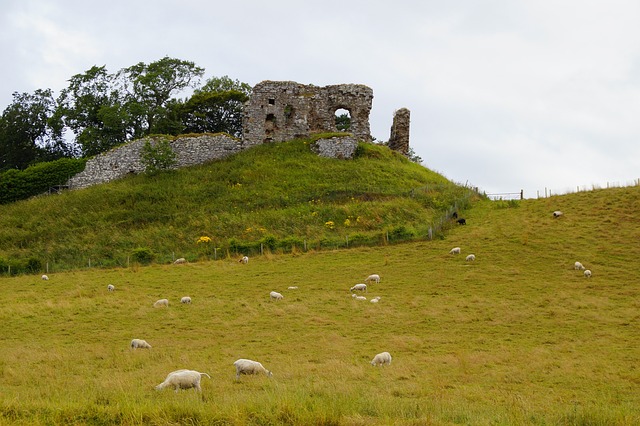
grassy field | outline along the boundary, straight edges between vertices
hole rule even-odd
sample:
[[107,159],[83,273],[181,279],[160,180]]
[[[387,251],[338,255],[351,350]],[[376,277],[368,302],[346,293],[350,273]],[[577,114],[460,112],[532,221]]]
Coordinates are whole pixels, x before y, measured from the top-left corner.
[[[246,266],[233,258],[189,264],[90,270],[51,274],[49,282],[30,275],[0,278],[0,424],[41,424],[400,425],[635,425],[640,423],[640,244],[640,187],[611,189],[516,202],[479,201],[466,213],[467,225],[455,227],[441,240],[376,247],[252,257]],[[202,378],[203,393],[153,390],[169,372],[183,367],[209,373],[213,379]],[[238,358],[257,359],[273,372],[273,377],[243,377],[236,382],[233,362]],[[381,296],[379,304],[353,300],[348,289],[371,273],[380,273],[383,282],[371,285],[366,297]],[[374,367],[368,363],[380,351],[389,351],[394,359],[390,366]],[[134,351],[127,347],[132,338],[146,339],[154,348]],[[572,268],[577,259],[594,272],[590,280]],[[153,309],[152,303],[161,297],[170,299],[169,309]],[[282,291],[285,300],[269,302],[270,290]],[[454,245],[462,248],[462,255],[447,254]],[[188,294],[193,304],[181,305],[178,300]],[[555,220],[551,214],[557,208],[566,214]],[[476,262],[464,262],[469,252],[477,256]],[[111,294],[105,289],[111,282],[117,289]]]

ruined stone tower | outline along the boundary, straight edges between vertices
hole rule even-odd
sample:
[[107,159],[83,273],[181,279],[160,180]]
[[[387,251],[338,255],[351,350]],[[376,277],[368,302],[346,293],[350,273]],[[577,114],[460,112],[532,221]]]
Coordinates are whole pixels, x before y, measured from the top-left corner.
[[243,145],[248,146],[271,142],[275,142],[308,137],[312,134],[323,132],[337,132],[335,114],[337,110],[343,109],[348,111],[350,116],[350,131],[357,140],[371,142],[369,115],[372,107],[373,93],[372,89],[364,85],[348,84],[334,85],[322,87],[287,81],[264,81],[254,86],[250,100],[245,103],[243,122]]
[[409,151],[410,121],[410,111],[406,108],[401,108],[394,113],[393,121],[391,129],[390,138],[388,144],[389,148],[393,150],[401,153],[406,156],[408,155]]

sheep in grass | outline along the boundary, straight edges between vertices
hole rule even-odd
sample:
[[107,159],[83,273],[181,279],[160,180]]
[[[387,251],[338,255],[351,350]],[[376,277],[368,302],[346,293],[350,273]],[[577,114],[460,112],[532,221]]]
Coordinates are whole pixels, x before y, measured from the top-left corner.
[[392,359],[391,355],[387,352],[383,352],[376,355],[375,356],[371,361],[371,365],[376,366],[385,365],[385,364],[389,365],[391,363]]
[[553,212],[553,216],[554,218],[558,218],[562,216],[563,216],[563,212],[558,210],[557,210]]
[[281,300],[283,299],[283,295],[280,293],[275,291],[271,291],[270,294],[270,299],[273,300]]
[[132,339],[131,343],[130,341],[130,346],[132,349],[136,349],[140,348],[145,349],[149,349],[153,347],[144,340],[140,339]]
[[288,290],[297,290],[298,288],[298,286],[290,286],[289,285]]
[[167,307],[169,306],[169,302],[168,299],[161,299],[159,300],[158,300],[152,305],[156,308],[163,307]]
[[577,270],[585,270],[585,268],[581,262],[577,261],[574,264],[574,269]]
[[240,263],[247,264],[249,260],[248,256],[242,256],[239,260]]
[[475,257],[476,258],[474,254],[470,254],[466,256],[466,261],[475,261]]
[[355,294],[352,294],[352,298],[354,298],[356,300],[367,300],[365,296],[359,296]]
[[378,303],[381,298],[382,297],[378,296],[376,297],[371,299],[370,302],[373,303]]
[[259,362],[247,359],[237,359],[234,363],[236,370],[236,378],[238,381],[241,375],[255,375],[264,373],[268,377],[272,377],[272,372],[263,367],[263,365]]
[[364,281],[366,283],[372,282],[379,283],[380,281],[380,276],[377,274],[371,274],[373,275],[369,275]]
[[592,274],[591,270],[587,269],[585,270],[584,271],[584,277],[589,278],[591,278]]
[[367,291],[367,285],[363,283],[359,283],[350,288],[350,292],[357,291]]
[[186,259],[184,258],[179,258],[177,259],[172,263],[177,264],[183,264],[187,263]]
[[181,303],[186,304],[190,304],[191,302],[191,298],[189,296],[185,296],[181,298]]
[[115,289],[114,285],[110,284],[107,286],[107,290],[111,292],[113,292]]
[[43,280],[49,280],[49,277],[46,275],[42,275],[41,278]]
[[450,250],[449,254],[460,254],[461,252],[461,251],[460,247],[455,247]]
[[174,371],[168,374],[165,380],[154,388],[157,390],[161,390],[167,387],[173,387],[177,393],[181,389],[186,389],[193,388],[197,391],[201,391],[200,381],[202,376],[205,376],[211,378],[207,373],[203,373],[193,370],[182,369]]

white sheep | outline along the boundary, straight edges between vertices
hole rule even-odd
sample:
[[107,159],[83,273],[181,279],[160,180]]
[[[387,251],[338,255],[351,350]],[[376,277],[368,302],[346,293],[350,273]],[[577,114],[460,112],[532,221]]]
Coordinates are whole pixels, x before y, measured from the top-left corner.
[[476,258],[474,254],[470,254],[466,256],[466,261],[475,261],[475,257]]
[[373,275],[369,275],[364,281],[365,283],[372,282],[379,283],[380,281],[380,276],[377,274],[371,274]]
[[49,280],[49,277],[48,276],[43,274],[41,277],[42,280]]
[[191,298],[189,296],[185,296],[181,298],[181,303],[186,304],[190,304],[191,302]]
[[114,285],[110,284],[107,286],[107,290],[111,292],[113,292],[115,289]]
[[461,251],[460,247],[455,247],[451,249],[449,253],[452,254],[460,254],[461,252]]
[[367,300],[365,296],[359,296],[355,294],[352,294],[352,298],[356,299],[357,300]]
[[184,258],[179,258],[177,259],[172,263],[177,264],[183,264],[187,263],[186,259]]
[[584,277],[589,278],[591,278],[592,274],[591,270],[587,269],[584,272]]
[[378,303],[381,298],[382,297],[378,296],[373,298],[369,301],[372,303]]
[[182,369],[174,371],[168,374],[165,380],[154,388],[157,390],[161,390],[167,387],[174,387],[176,393],[181,389],[186,389],[193,388],[196,390],[201,392],[201,387],[200,385],[201,377],[204,376],[211,378],[207,373],[203,373],[193,370]]
[[141,348],[145,349],[149,349],[153,347],[144,340],[140,339],[132,339],[130,346],[133,349]]
[[367,285],[363,283],[359,283],[350,288],[350,290],[351,292],[356,291],[367,291]]
[[581,262],[577,261],[574,264],[574,269],[577,270],[585,270],[585,268]]
[[289,285],[288,290],[297,290],[298,288],[298,286],[290,286]]
[[263,365],[259,362],[247,359],[237,359],[234,363],[236,370],[236,379],[240,379],[240,375],[255,375],[263,373],[267,375],[268,377],[272,377],[272,372],[263,367]]
[[391,355],[387,352],[383,352],[376,355],[375,356],[371,361],[371,365],[376,366],[385,365],[385,364],[389,365],[391,363],[392,359]]
[[275,291],[271,291],[270,294],[270,299],[275,300],[279,300],[283,299],[283,295],[282,294]]
[[554,218],[558,218],[563,215],[563,212],[558,210],[557,210],[553,212],[553,216]]
[[240,258],[239,261],[241,263],[247,264],[249,260],[248,256],[244,256]]
[[160,307],[168,307],[169,305],[169,303],[168,299],[162,299],[158,300],[152,305],[157,308]]

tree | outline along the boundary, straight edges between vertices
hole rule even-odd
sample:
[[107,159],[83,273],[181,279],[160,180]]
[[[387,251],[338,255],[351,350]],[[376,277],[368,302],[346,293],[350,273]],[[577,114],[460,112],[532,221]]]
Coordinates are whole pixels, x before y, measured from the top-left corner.
[[81,148],[83,156],[89,156],[99,154],[125,142],[131,136],[135,134],[130,113],[123,104],[123,91],[115,77],[108,73],[105,66],[100,67],[94,66],[83,74],[74,75],[69,81],[69,86],[62,91],[58,99],[59,105],[59,115],[63,117],[65,124],[74,132],[76,142]]
[[152,142],[148,140],[146,140],[140,154],[141,158],[141,162],[145,167],[145,172],[149,174],[154,174],[164,170],[168,170],[174,167],[177,162],[175,153],[172,149],[169,140],[165,138],[161,138]]
[[33,94],[25,93],[13,93],[13,103],[5,109],[0,120],[0,170],[5,170],[13,168],[23,169],[39,161],[44,161],[73,156],[75,152],[72,146],[66,144],[63,137],[63,127],[56,114],[56,103],[50,89],[42,90],[38,89]]
[[199,79],[204,74],[204,69],[197,66],[192,62],[165,57],[160,60],[147,65],[141,62],[121,71],[120,74],[124,79],[128,93],[126,103],[130,112],[141,118],[142,134],[147,135],[157,132],[157,125],[165,119],[169,110],[168,103],[174,93],[196,85]]
[[227,76],[210,78],[202,87],[195,90],[193,96],[183,105],[181,114],[185,133],[199,133],[208,132],[213,133],[224,132],[236,137],[242,137],[243,104],[248,100],[252,90],[251,86],[238,80],[233,80]]

